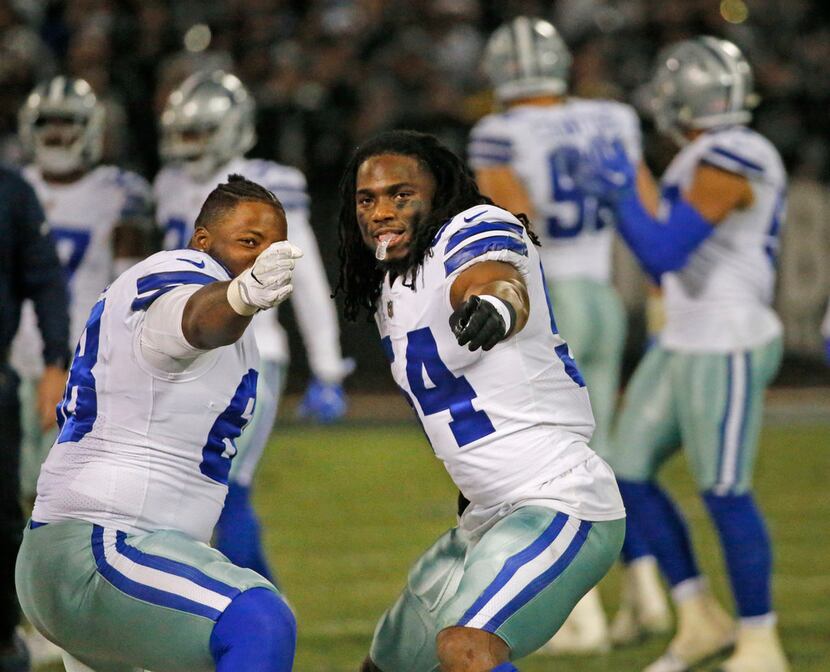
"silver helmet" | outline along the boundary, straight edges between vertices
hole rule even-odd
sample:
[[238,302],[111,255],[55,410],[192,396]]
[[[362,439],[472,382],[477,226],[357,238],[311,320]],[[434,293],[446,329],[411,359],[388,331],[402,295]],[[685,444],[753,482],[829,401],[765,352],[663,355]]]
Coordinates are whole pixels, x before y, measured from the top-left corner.
[[210,176],[215,170],[232,159],[244,155],[255,143],[255,105],[252,97],[237,77],[222,70],[209,72],[198,72],[190,76],[170,94],[160,119],[160,152],[163,162],[182,163],[195,179],[202,180]]
[[560,95],[566,92],[572,57],[566,45],[553,25],[542,19],[520,16],[502,25],[491,35],[486,46],[484,58],[484,68],[492,84],[497,98],[502,101],[531,96],[547,94]]
[[20,138],[25,151],[31,156],[42,171],[57,175],[63,175],[87,169],[100,161],[104,138],[104,108],[87,81],[81,79],[58,76],[36,86],[26,100],[18,115]]
[[758,97],[753,91],[753,79],[751,67],[735,44],[715,37],[703,36],[693,39],[681,41],[664,49],[658,56],[657,69],[649,85],[648,105],[659,130],[670,135],[681,143],[685,141],[684,132],[697,129],[703,130],[719,126],[748,123],[751,119],[751,110],[758,102]]

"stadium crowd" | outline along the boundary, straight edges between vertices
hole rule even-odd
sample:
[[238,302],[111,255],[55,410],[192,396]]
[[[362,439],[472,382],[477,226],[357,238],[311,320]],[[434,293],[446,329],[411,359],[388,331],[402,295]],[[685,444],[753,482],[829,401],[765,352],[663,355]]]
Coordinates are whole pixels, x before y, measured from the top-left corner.
[[[638,88],[647,80],[653,56],[658,46],[697,34],[717,34],[737,42],[753,64],[763,104],[756,114],[756,127],[779,147],[789,170],[827,179],[830,173],[830,138],[823,123],[830,93],[830,24],[826,5],[807,1],[757,0],[746,5],[740,0],[603,1],[479,0],[240,0],[115,2],[111,0],[27,1],[1,0],[0,5],[0,112],[1,156],[14,163],[21,157],[15,140],[17,111],[34,84],[57,71],[86,79],[107,103],[109,124],[105,160],[128,166],[151,178],[158,168],[156,119],[167,93],[192,70],[211,62],[235,72],[254,93],[259,105],[259,141],[252,154],[298,166],[308,175],[313,201],[326,211],[350,148],[379,131],[400,126],[433,132],[454,149],[463,152],[469,127],[490,108],[490,99],[479,63],[486,35],[506,18],[520,14],[550,18],[574,51],[573,90],[577,95],[610,97],[637,103]],[[660,146],[650,149],[649,157],[661,162]]]

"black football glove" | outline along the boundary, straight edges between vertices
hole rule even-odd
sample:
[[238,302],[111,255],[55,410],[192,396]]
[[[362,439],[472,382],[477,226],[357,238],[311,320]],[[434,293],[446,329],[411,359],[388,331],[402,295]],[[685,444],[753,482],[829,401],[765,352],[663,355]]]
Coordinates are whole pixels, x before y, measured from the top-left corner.
[[[481,300],[479,296],[473,295],[457,310],[450,317],[450,325],[460,345],[469,344],[469,350],[473,351],[480,348],[487,352],[506,336],[509,328],[497,309],[488,301]],[[512,316],[513,310],[509,303],[504,302]]]

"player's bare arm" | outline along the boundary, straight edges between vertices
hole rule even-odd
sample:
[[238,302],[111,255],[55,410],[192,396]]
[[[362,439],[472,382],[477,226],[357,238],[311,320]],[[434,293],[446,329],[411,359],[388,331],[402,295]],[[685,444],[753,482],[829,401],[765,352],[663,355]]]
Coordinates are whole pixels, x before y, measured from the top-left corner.
[[697,168],[691,185],[685,195],[687,202],[700,213],[702,217],[714,226],[720,223],[734,210],[746,208],[752,205],[754,198],[753,192],[750,184],[746,177],[706,164],[701,164]]
[[535,210],[525,187],[510,166],[489,166],[480,168],[475,171],[476,180],[482,193],[492,199],[494,203],[513,213],[525,213],[531,221],[535,219]]
[[656,216],[659,207],[660,199],[660,193],[658,184],[650,170],[646,164],[643,162],[638,165],[636,175],[636,187],[637,193],[643,206],[650,215]]

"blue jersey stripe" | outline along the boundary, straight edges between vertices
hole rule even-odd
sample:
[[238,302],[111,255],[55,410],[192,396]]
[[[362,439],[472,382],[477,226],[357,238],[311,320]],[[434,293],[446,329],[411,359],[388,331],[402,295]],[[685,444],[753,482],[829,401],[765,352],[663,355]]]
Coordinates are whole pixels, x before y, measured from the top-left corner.
[[223,613],[216,609],[194,601],[182,596],[142,584],[129,578],[120,572],[107,562],[104,549],[103,538],[104,528],[94,524],[91,539],[93,555],[99,573],[111,584],[119,590],[128,595],[149,603],[205,617],[215,621]]
[[308,210],[309,206],[308,200],[302,201],[284,201],[280,200],[281,203],[285,211],[294,210]]
[[732,161],[746,168],[759,172],[763,172],[764,170],[763,166],[723,148],[716,146],[711,147],[711,151]]
[[481,143],[508,148],[512,148],[513,142],[507,138],[501,138],[473,135],[471,139],[471,144]]
[[493,163],[504,164],[510,163],[511,159],[511,155],[498,155],[475,152],[470,152],[470,160],[475,161],[479,160]]
[[522,566],[533,560],[552,544],[560,533],[568,519],[566,514],[557,512],[552,522],[539,537],[526,548],[507,559],[502,568],[493,580],[464,614],[456,625],[463,626],[471,620],[508,582]]
[[523,233],[523,226],[501,221],[483,221],[475,225],[464,228],[458,231],[451,236],[445,248],[445,254],[449,253],[464,241],[478,234],[493,231],[507,233],[516,233],[521,237]]
[[554,350],[563,363],[567,375],[580,387],[585,387],[585,382],[583,377],[577,366],[575,360],[571,357],[567,343],[564,343],[555,347]]
[[502,236],[493,236],[471,242],[454,253],[444,261],[445,272],[447,277],[465,264],[478,257],[494,251],[508,250],[524,256],[528,255],[526,244],[522,241],[512,237]]
[[487,622],[481,629],[490,632],[494,632],[509,618],[551,584],[566,570],[584,544],[592,527],[592,523],[588,521],[582,521],[576,534],[567,548],[551,567],[530,583]]
[[191,284],[205,285],[219,280],[211,275],[195,271],[168,271],[146,275],[140,278],[136,282],[138,296],[133,301],[130,308],[134,311],[145,310],[157,299],[168,292],[178,287]]

